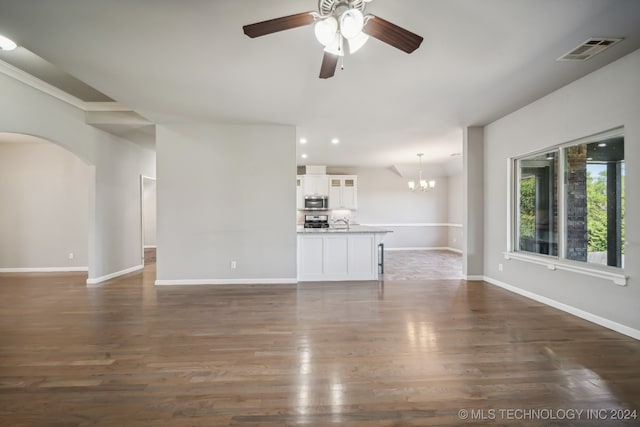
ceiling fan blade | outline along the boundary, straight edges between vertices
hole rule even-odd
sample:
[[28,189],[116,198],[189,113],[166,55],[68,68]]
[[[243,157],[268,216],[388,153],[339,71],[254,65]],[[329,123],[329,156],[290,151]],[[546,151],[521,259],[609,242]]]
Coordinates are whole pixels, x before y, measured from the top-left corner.
[[363,32],[370,36],[375,38],[401,50],[407,53],[411,53],[417,49],[423,40],[423,37],[411,32],[392,23],[376,16],[370,15],[370,18],[364,27]]
[[252,38],[258,37],[281,31],[282,31],[308,25],[314,22],[315,19],[312,11],[286,16],[243,26],[244,33],[248,36]]
[[326,79],[334,76],[337,67],[339,56],[326,52],[324,54],[320,72],[319,77],[322,79]]

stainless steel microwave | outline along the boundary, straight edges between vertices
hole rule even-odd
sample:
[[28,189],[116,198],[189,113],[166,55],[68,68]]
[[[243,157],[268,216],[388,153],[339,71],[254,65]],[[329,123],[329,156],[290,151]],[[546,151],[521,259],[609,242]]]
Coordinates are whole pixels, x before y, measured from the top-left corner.
[[329,210],[328,203],[328,197],[326,196],[311,195],[304,196],[304,210]]

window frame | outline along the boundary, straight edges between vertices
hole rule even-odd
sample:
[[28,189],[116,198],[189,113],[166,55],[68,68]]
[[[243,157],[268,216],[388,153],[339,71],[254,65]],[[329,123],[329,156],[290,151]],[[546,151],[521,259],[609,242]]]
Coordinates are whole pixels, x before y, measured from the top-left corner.
[[[503,254],[506,260],[515,259],[545,266],[550,270],[562,270],[569,271],[610,280],[617,285],[626,286],[628,277],[624,274],[626,268],[601,265],[566,259],[566,185],[565,178],[566,166],[565,149],[573,146],[595,142],[617,136],[624,136],[624,126],[616,128],[574,140],[510,157],[507,160],[507,234],[506,250]],[[557,225],[558,229],[557,240],[557,256],[519,250],[520,214],[519,216],[521,168],[519,166],[519,161],[533,156],[554,152],[557,156],[557,170],[556,174],[558,197]],[[624,217],[629,217],[628,212]]]

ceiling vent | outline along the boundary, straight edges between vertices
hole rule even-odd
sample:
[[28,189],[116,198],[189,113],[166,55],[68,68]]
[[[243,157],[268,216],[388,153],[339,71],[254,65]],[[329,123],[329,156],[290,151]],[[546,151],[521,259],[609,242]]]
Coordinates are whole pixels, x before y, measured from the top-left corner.
[[569,52],[557,59],[559,61],[584,61],[592,57],[624,39],[620,38],[591,38],[586,41]]

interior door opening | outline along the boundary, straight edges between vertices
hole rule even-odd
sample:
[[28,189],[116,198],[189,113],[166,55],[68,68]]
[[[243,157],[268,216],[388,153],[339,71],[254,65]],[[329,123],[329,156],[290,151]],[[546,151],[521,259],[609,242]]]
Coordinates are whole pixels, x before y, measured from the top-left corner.
[[144,265],[150,264],[156,262],[156,179],[151,177],[141,176],[142,235],[142,260]]

